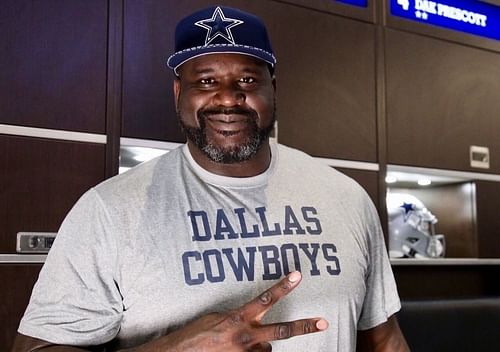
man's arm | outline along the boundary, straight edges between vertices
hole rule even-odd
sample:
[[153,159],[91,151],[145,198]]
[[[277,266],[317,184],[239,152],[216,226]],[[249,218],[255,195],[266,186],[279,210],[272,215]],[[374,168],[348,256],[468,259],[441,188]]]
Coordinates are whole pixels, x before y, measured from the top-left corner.
[[[327,330],[328,324],[323,318],[312,318],[264,325],[260,322],[274,304],[297,287],[301,280],[301,273],[293,272],[266,291],[241,307],[226,313],[214,313],[206,315],[188,324],[181,329],[140,346],[126,351],[134,352],[181,351],[197,351],[216,352],[271,351],[269,341],[285,339],[292,337]],[[92,349],[78,348],[66,346],[57,346],[47,342],[18,334],[12,352],[32,352],[36,351],[51,352],[67,352],[92,351]]]
[[97,352],[104,350],[101,348],[93,348],[89,347],[87,348],[55,345],[49,342],[17,333],[12,350],[12,352],[36,352],[40,351],[47,352],[76,352],[93,351]]
[[357,352],[409,352],[410,350],[400,329],[399,325],[395,316],[393,314],[386,322],[375,327],[364,331],[358,331],[357,346]]

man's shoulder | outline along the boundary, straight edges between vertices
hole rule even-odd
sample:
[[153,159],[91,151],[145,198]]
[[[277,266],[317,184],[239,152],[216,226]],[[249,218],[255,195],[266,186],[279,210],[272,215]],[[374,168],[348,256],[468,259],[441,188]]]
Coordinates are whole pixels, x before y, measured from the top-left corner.
[[302,151],[283,145],[278,145],[279,159],[280,165],[278,175],[279,182],[295,189],[300,189],[314,192],[332,200],[337,200],[356,207],[361,208],[371,202],[369,196],[360,184],[349,176],[339,171],[329,164],[329,159],[314,157]]
[[181,157],[182,152],[182,148],[177,148],[167,153],[133,167],[125,172],[108,179],[95,186],[94,189],[100,197],[104,199],[125,198],[135,194],[135,195],[147,192],[150,188],[172,176],[171,174],[176,167]]

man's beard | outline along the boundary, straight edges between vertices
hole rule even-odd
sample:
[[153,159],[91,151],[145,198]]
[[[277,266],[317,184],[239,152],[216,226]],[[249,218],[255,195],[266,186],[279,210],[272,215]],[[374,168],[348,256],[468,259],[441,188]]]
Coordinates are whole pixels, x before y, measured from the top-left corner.
[[[255,110],[238,107],[232,108],[215,108],[204,110],[198,110],[197,116],[199,127],[192,127],[185,124],[181,116],[179,110],[177,113],[181,126],[185,133],[188,140],[196,146],[200,150],[211,160],[218,163],[230,164],[237,163],[249,160],[256,154],[272,132],[276,118],[276,113],[274,107],[272,119],[268,126],[264,126],[263,128],[259,128],[257,124],[257,114]],[[216,145],[208,140],[206,130],[206,119],[213,114],[234,114],[243,115],[247,117],[246,121],[249,125],[250,133],[241,144],[227,147]],[[232,131],[227,131],[226,133],[229,137]]]

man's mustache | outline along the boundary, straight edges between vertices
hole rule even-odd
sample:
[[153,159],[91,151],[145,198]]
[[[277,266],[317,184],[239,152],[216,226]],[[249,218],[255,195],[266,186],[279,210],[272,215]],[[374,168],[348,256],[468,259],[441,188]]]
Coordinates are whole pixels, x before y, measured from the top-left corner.
[[241,107],[216,107],[212,108],[204,109],[198,111],[198,117],[207,117],[211,115],[243,115],[253,119],[257,118],[258,114],[255,110]]

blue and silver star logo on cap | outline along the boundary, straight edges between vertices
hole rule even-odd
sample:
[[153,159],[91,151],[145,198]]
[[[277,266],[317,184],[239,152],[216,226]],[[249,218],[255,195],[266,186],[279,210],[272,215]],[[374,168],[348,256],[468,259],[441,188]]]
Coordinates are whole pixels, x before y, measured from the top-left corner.
[[227,18],[220,7],[217,7],[214,12],[211,18],[206,19],[195,22],[195,25],[203,28],[207,30],[207,33],[205,41],[205,46],[207,45],[216,38],[220,36],[232,44],[236,44],[230,29],[245,22],[237,19]]

